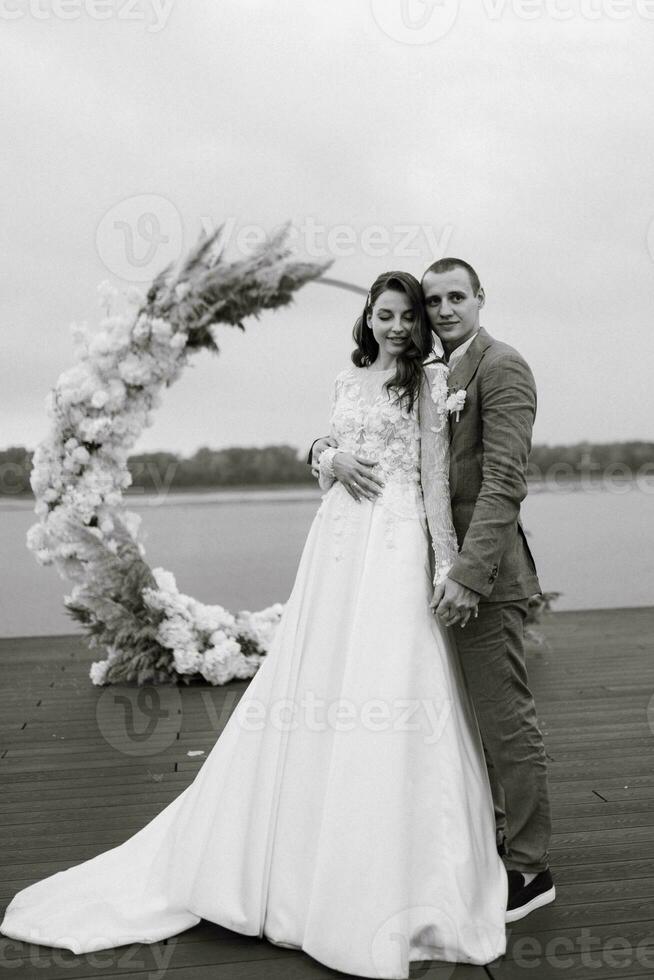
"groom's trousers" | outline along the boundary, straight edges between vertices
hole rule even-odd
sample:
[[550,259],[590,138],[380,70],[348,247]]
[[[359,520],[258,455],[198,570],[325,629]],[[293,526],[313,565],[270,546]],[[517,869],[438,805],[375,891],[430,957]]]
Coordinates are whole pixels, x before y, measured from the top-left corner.
[[528,608],[527,599],[510,601],[480,602],[477,617],[470,619],[465,627],[455,626],[450,628],[477,716],[484,747],[495,807],[497,830],[506,829],[506,866],[525,872],[538,872],[548,867],[551,824],[545,749],[527,676],[524,645],[524,629]]

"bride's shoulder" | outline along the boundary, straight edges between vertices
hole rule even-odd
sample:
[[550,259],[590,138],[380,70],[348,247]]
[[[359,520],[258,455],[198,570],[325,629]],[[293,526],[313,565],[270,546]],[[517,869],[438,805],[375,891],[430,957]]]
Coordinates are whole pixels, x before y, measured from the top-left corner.
[[356,377],[363,369],[357,367],[353,364],[350,365],[342,369],[336,376],[336,384],[346,382]]

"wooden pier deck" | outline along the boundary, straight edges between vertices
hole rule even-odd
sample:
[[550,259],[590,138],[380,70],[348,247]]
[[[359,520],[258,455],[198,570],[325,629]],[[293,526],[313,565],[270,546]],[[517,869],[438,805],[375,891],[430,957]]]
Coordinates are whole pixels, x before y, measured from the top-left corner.
[[[547,980],[654,976],[654,608],[553,614],[543,627],[547,645],[529,651],[529,668],[549,757],[554,820],[552,859],[558,901],[510,927],[507,955],[487,967],[426,963],[412,963],[411,976],[440,980]],[[125,702],[117,706],[114,695],[131,689],[95,688],[87,678],[91,655],[79,637],[0,639],[0,814],[0,905],[2,909],[19,888],[119,844],[142,827],[189,784],[247,685],[238,681],[221,688],[158,689],[161,700],[135,702],[133,708],[156,721],[151,736],[143,743],[127,730]],[[163,943],[138,945],[79,956],[63,950],[20,943],[0,936],[0,964],[11,978],[64,978],[115,977],[127,980],[296,980],[345,975],[324,967],[303,952],[284,949],[206,922]]]

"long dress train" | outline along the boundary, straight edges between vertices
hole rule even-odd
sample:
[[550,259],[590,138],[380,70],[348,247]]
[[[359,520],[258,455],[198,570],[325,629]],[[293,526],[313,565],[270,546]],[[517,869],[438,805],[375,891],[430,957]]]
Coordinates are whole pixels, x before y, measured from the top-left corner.
[[192,783],[140,831],[120,845],[22,889],[8,906],[0,931],[9,937],[82,952],[165,939],[206,919],[240,933],[298,947],[328,967],[365,977],[406,978],[413,959],[487,963],[505,952],[506,873],[496,850],[493,806],[478,727],[451,642],[428,609],[431,590],[430,547],[419,480],[419,430],[417,417],[390,400],[383,384],[390,373],[351,366],[336,378],[331,427],[341,446],[377,459],[386,484],[379,500],[355,502],[338,482],[327,490],[310,529],[291,594],[269,652]]

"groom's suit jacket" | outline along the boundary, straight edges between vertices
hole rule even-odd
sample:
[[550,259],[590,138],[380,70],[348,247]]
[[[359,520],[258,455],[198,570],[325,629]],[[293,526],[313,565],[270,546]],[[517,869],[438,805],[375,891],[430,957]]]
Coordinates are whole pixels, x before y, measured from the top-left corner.
[[[526,474],[537,402],[535,381],[527,363],[514,348],[493,339],[482,327],[460,361],[453,367],[448,379],[448,391],[466,390],[466,400],[457,422],[455,412],[450,415],[450,458],[449,473],[453,521],[460,551],[449,574],[450,578],[480,593],[485,601],[505,601],[524,598],[541,592],[534,561],[520,521],[520,505],[527,492]],[[429,429],[425,427],[421,433],[421,480],[424,486],[430,479]],[[420,399],[431,397],[424,384]],[[428,412],[420,412],[421,418],[428,418]]]

